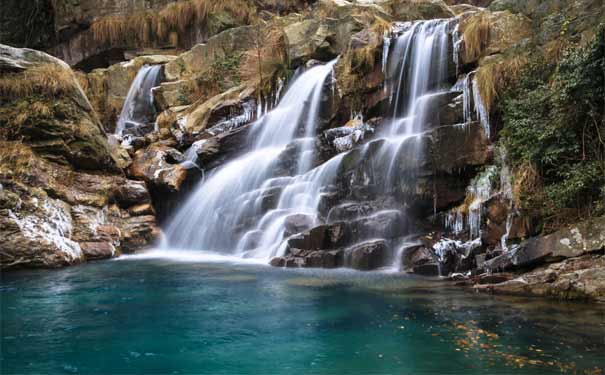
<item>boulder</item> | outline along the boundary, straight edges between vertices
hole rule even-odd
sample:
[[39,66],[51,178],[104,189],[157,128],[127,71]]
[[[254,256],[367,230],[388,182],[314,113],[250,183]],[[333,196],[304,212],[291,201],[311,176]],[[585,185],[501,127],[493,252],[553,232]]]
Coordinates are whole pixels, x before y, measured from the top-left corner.
[[549,262],[568,258],[577,257],[589,253],[603,250],[605,247],[605,217],[598,217],[566,228],[545,236],[534,237],[524,242],[520,245],[501,255],[485,262],[484,266],[486,270],[494,272],[510,269],[525,267],[529,267],[541,262]]
[[222,114],[231,112],[234,107],[241,107],[243,103],[251,99],[254,92],[254,88],[241,85],[224,92],[208,100],[202,99],[192,105],[187,112],[182,115],[184,119],[184,131],[193,134],[198,134],[216,125],[223,118]]
[[301,214],[294,214],[287,217],[284,222],[285,230],[284,236],[288,237],[292,235],[300,233],[309,229],[313,227],[316,221],[315,217],[311,215]]
[[[0,210],[0,235],[3,239],[0,243],[0,265],[2,269],[17,267],[36,267],[53,268],[78,263],[85,260],[80,244],[72,240],[73,225],[69,205],[59,200],[50,198],[45,192],[41,191],[30,192],[19,186],[16,191],[0,189],[0,195],[3,201],[13,201],[12,207],[7,207]],[[19,195],[14,193],[19,190]]]
[[430,263],[434,265],[437,259],[434,253],[429,249],[423,245],[413,245],[408,247],[403,250],[401,268],[404,270],[415,270],[417,267],[422,270],[422,268],[420,267]]
[[334,58],[338,53],[338,47],[333,45],[330,41],[335,39],[335,22],[317,19],[308,19],[297,23],[287,25],[284,29],[287,45],[288,56],[294,65],[299,65],[303,62],[312,59],[316,59],[325,61]]
[[128,213],[132,216],[144,216],[155,215],[155,210],[151,204],[149,203],[145,203],[143,204],[139,204],[128,208]]
[[419,275],[424,276],[432,277],[433,276],[440,276],[440,271],[439,264],[435,263],[428,263],[419,265],[413,267],[412,272]]
[[306,232],[293,237],[288,240],[288,247],[292,249],[319,250],[335,249],[345,245],[346,241],[350,240],[347,232],[347,228],[346,224],[341,222],[327,225],[321,225]]
[[251,26],[243,26],[230,29],[213,36],[204,44],[199,44],[179,56],[173,61],[166,64],[165,73],[167,80],[174,81],[198,76],[206,72],[212,67],[214,62],[223,59],[227,56],[245,52],[254,46],[254,36],[257,34],[255,28]]
[[84,242],[80,244],[81,248],[86,260],[96,260],[109,259],[115,256],[117,252],[113,244],[108,242]]
[[122,229],[121,246],[122,253],[133,253],[149,246],[159,237],[160,231],[156,224],[156,220],[155,216],[148,215],[144,216],[138,216],[125,218],[118,220]]
[[[69,164],[78,169],[117,170],[116,161],[111,152],[106,136],[94,111],[70,68],[63,62],[42,52],[15,48],[0,45],[1,70],[11,73],[2,76],[4,90],[0,96],[0,128],[7,129],[7,134],[10,139],[22,139],[23,143],[30,147],[38,154],[49,160],[64,164]],[[31,89],[22,92],[23,88],[16,82],[27,82]]]
[[499,294],[548,297],[561,300],[588,300],[605,303],[605,256],[594,254],[586,254],[579,257],[567,259],[562,262],[540,267],[530,272],[513,279],[502,282],[495,280],[488,283],[475,285],[475,291]]
[[390,254],[386,241],[382,240],[373,240],[358,244],[346,250],[345,255],[345,265],[351,268],[364,271],[374,270],[387,265]]
[[138,150],[135,154],[133,162],[127,171],[132,178],[145,180],[154,190],[165,192],[175,192],[179,191],[187,176],[187,169],[180,164],[184,159],[182,155],[176,150],[160,144],[155,144],[146,149]]
[[118,186],[114,192],[114,196],[119,205],[123,208],[127,208],[139,204],[147,204],[151,203],[151,197],[147,189],[145,182],[141,181],[128,180],[125,184]]
[[332,251],[314,251],[305,256],[304,261],[304,267],[311,268],[325,268],[330,269],[335,268],[342,267],[344,263],[344,250],[334,250]]

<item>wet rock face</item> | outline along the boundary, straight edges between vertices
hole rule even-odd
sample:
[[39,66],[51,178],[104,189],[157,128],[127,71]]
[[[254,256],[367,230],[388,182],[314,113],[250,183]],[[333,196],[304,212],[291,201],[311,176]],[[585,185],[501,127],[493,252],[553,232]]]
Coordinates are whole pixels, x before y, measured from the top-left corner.
[[[415,245],[403,250],[401,268],[407,271],[411,271],[415,273],[426,274],[429,270],[430,266],[436,266],[433,268],[438,269],[437,264],[437,258],[432,250],[423,245]],[[437,271],[434,276],[438,275]]]
[[354,269],[365,271],[375,270],[388,264],[390,252],[385,240],[375,240],[358,244],[349,249],[346,250],[345,259],[345,264]]

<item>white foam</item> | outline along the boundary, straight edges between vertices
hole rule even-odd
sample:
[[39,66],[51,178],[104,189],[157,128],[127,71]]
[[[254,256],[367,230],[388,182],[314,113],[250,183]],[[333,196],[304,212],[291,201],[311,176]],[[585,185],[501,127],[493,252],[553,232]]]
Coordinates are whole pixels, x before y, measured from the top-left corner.
[[266,259],[258,259],[242,258],[238,256],[231,256],[208,251],[175,249],[153,249],[148,251],[136,254],[122,256],[113,260],[116,261],[145,260],[155,259],[170,260],[176,262],[207,263],[230,263],[245,264],[268,265]]

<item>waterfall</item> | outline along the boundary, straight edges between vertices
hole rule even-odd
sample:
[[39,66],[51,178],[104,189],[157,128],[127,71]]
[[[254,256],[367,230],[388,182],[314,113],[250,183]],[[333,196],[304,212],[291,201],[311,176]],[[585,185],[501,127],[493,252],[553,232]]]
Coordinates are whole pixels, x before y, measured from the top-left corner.
[[[410,163],[411,169],[419,167],[419,160],[424,151],[420,141],[427,130],[438,125],[429,121],[441,96],[449,93],[454,82],[450,82],[451,32],[456,20],[431,20],[397,25],[384,49],[385,57],[383,68],[387,77],[385,87],[391,100],[382,124],[369,142],[350,151],[342,152],[318,167],[313,168],[315,160],[315,140],[321,106],[334,88],[334,61],[322,66],[316,66],[298,75],[288,88],[283,98],[273,110],[267,111],[266,103],[257,102],[257,114],[264,114],[252,125],[248,137],[249,151],[240,157],[212,171],[191,195],[166,228],[163,247],[193,250],[197,249],[264,259],[284,255],[289,237],[323,223],[325,218],[320,217],[319,208],[323,196],[333,193],[344,159],[370,160],[372,170],[384,177],[380,184],[380,192],[387,195],[407,182],[410,176],[398,173],[402,163]],[[388,212],[393,211],[392,207],[384,207]]]
[[[378,147],[375,167],[386,170],[385,188],[389,189],[397,186],[402,180],[410,176],[400,176],[395,172],[402,162],[399,157],[404,150],[416,157],[403,161],[412,165],[419,160],[422,153],[420,137],[426,129],[428,117],[434,108],[436,98],[451,89],[451,85],[448,81],[448,69],[452,54],[450,52],[450,34],[454,20],[435,20],[401,24],[395,32],[398,36],[388,44],[392,46],[386,65],[387,86],[391,100],[385,117],[387,118],[378,135],[382,144]],[[369,143],[364,151],[375,150],[375,144]]]
[[[325,181],[336,174],[337,160],[310,171],[313,160],[314,137],[319,119],[319,113],[326,81],[331,74],[336,60],[325,65],[313,67],[300,75],[291,85],[275,109],[267,113],[252,125],[248,138],[251,148],[249,152],[212,172],[197,188],[166,228],[164,246],[183,249],[198,249],[261,258],[268,258],[277,253],[284,236],[284,222],[288,216],[297,213],[314,215],[320,191]],[[260,103],[258,113],[266,113]]]
[[130,134],[137,136],[143,135],[153,130],[155,126],[154,122],[156,114],[152,89],[160,85],[162,66],[158,65],[149,66],[145,65],[138,72],[129,90],[117,123],[115,134],[119,136]]

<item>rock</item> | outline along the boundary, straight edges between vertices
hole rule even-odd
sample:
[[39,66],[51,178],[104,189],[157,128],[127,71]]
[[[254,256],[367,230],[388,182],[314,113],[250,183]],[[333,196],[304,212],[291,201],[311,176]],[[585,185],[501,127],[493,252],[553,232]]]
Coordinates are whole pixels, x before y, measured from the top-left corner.
[[349,239],[347,235],[347,227],[345,223],[334,223],[336,224],[321,225],[306,232],[293,237],[288,240],[288,244],[289,248],[309,250],[321,250],[334,249],[343,246]]
[[356,245],[346,250],[345,259],[345,264],[354,269],[368,271],[377,269],[386,265],[390,254],[385,240],[374,240],[372,241],[364,242]]
[[412,271],[416,274],[424,276],[438,276],[440,275],[440,271],[439,266],[437,263],[428,263],[426,264],[418,265],[413,267]]
[[[43,191],[37,191],[34,196],[22,191],[18,204],[11,209],[0,209],[0,237],[4,238],[0,243],[0,265],[2,269],[17,267],[36,267],[53,268],[78,263],[85,259],[80,245],[71,239],[73,228],[69,205],[59,200],[50,198]],[[7,196],[6,192],[2,188],[0,195]]]
[[136,206],[131,206],[128,210],[129,214],[133,216],[138,216],[155,215],[155,211],[153,207],[150,203],[143,203],[145,204],[134,205]]
[[173,61],[166,64],[165,71],[167,80],[174,81],[197,76],[206,72],[211,68],[214,62],[225,58],[226,56],[244,52],[254,46],[254,35],[256,35],[255,27],[250,26],[243,26],[230,29],[213,36],[204,44],[198,44],[194,46],[188,51],[180,55]]
[[2,66],[7,67],[17,79],[29,82],[33,90],[29,96],[17,91],[19,86],[7,86],[0,97],[0,128],[13,129],[9,139],[22,139],[23,143],[30,147],[38,154],[49,160],[64,164],[69,164],[78,169],[117,170],[117,164],[112,154],[104,132],[89,102],[79,85],[73,72],[65,63],[42,52],[14,48],[0,45],[0,56],[2,56]]
[[162,145],[153,145],[146,149],[137,151],[132,164],[128,169],[128,174],[133,178],[145,180],[154,189],[164,192],[175,192],[179,191],[187,176],[187,170],[179,164],[184,160],[182,155],[176,150]]
[[541,262],[546,262],[580,256],[592,252],[599,251],[605,248],[605,217],[598,217],[566,228],[546,236],[540,236],[532,238],[524,242],[519,246],[493,259],[486,261],[484,267],[488,270],[494,272],[501,270],[505,270],[531,266]]
[[122,253],[132,253],[150,246],[159,236],[159,229],[156,225],[156,221],[155,216],[148,215],[146,216],[137,216],[119,220],[122,229],[121,246]]
[[151,203],[151,197],[147,189],[145,182],[141,181],[128,180],[126,183],[120,186],[115,190],[114,195],[115,198],[122,208],[127,208],[137,204],[146,204]]
[[336,250],[332,251],[314,251],[305,256],[304,267],[311,268],[325,268],[330,269],[335,268],[342,267],[344,263],[344,251],[340,250]]
[[289,237],[295,234],[300,233],[313,227],[315,223],[315,219],[312,215],[299,214],[295,214],[287,217],[284,222],[285,230],[284,236]]
[[325,61],[335,57],[338,53],[338,48],[329,42],[335,38],[335,22],[325,21],[317,19],[308,19],[301,22],[288,25],[284,28],[284,31],[287,42],[287,46],[288,56],[295,66],[305,61],[312,59],[317,59]]
[[497,274],[486,274],[478,275],[480,276],[474,278],[476,284],[497,284],[509,281],[513,279],[514,275],[510,273],[499,273]]
[[393,0],[387,2],[383,7],[390,10],[390,13],[394,19],[407,21],[425,19],[450,18],[454,16],[454,15],[445,2],[441,0],[425,0],[417,1]]
[[109,259],[115,256],[117,252],[115,248],[112,243],[106,242],[84,242],[80,244],[81,248],[86,260],[96,260]]
[[605,256],[587,254],[579,257],[567,259],[560,263],[544,266],[509,281],[475,285],[477,291],[497,294],[543,296],[563,300],[591,300],[597,302],[605,303]]
[[184,130],[191,134],[198,134],[208,129],[216,124],[226,109],[229,113],[230,108],[241,106],[245,101],[250,100],[254,92],[254,88],[240,85],[207,100],[203,99],[193,104],[190,108],[184,115]]
[[281,257],[275,257],[271,259],[269,264],[273,267],[284,267],[286,263],[286,262],[285,258]]
[[172,107],[177,107],[190,105],[192,104],[191,99],[194,93],[191,86],[192,86],[191,81],[185,80],[180,80],[178,81],[162,83],[158,88],[153,91],[155,102],[161,111],[164,111]]
[[459,241],[443,238],[433,246],[433,250],[437,257],[438,262],[440,266],[440,271],[442,276],[447,276],[455,272],[458,273],[465,273],[476,267],[475,262],[476,257],[482,250],[482,244],[481,239],[478,239],[464,243]]
[[437,259],[434,253],[429,249],[423,245],[413,245],[403,250],[402,258],[402,262],[401,266],[403,270],[412,270],[418,267],[431,263],[435,263],[436,259]]

